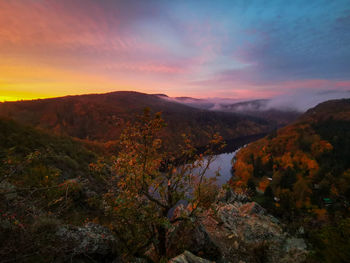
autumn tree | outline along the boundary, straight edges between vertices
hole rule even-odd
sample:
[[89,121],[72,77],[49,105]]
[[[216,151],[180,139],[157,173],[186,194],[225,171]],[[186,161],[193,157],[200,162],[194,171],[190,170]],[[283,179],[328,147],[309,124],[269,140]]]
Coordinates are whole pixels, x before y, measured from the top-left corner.
[[[152,251],[152,258],[155,262],[166,258],[167,254],[168,232],[175,228],[178,222],[190,220],[195,217],[197,213],[208,199],[207,194],[215,178],[206,178],[205,174],[214,159],[214,151],[223,146],[221,137],[217,135],[213,136],[205,152],[201,154],[197,153],[189,138],[184,135],[184,143],[179,146],[177,153],[166,150],[166,145],[161,138],[162,128],[166,125],[160,114],[152,115],[148,109],[134,124],[129,124],[122,134],[120,140],[120,150],[115,163],[116,173],[115,177],[116,187],[105,196],[111,215],[115,218],[113,227],[122,241],[129,255],[145,257],[147,251]],[[175,217],[171,214],[174,209],[181,202],[187,204],[187,208],[181,214]]]

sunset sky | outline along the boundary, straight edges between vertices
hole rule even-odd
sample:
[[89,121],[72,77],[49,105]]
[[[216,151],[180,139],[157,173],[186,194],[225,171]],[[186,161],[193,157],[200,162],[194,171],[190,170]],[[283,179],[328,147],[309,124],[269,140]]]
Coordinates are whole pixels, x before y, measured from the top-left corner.
[[350,90],[350,0],[250,1],[158,0],[121,0],[0,0],[0,101],[51,97],[71,94],[100,93],[121,90],[132,90],[149,93],[163,93],[173,96],[256,98],[276,96],[295,90]]

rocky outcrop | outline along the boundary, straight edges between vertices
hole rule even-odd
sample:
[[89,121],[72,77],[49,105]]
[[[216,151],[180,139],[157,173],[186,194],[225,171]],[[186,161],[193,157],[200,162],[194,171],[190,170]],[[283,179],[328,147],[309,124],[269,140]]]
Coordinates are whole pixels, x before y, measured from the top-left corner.
[[265,214],[260,206],[256,203],[240,204],[236,203],[232,204],[222,203],[217,205],[217,210],[215,215],[212,211],[208,211],[207,216],[203,218],[202,223],[208,234],[221,250],[222,256],[230,262],[236,262],[240,259],[246,262],[257,262],[257,259],[264,259],[264,262],[291,262],[287,260],[289,254],[297,254],[300,260],[293,260],[293,262],[301,262],[304,260],[299,256],[304,253],[306,247],[304,241],[300,239],[291,238],[282,230],[281,226],[272,221],[270,216]]
[[214,260],[220,259],[221,255],[219,247],[215,244],[202,224],[201,224],[196,221],[194,222],[185,221],[180,223],[179,223],[175,229],[169,233],[168,246],[168,256],[173,257],[181,253],[182,251],[187,250],[196,255],[206,258]]
[[226,189],[221,189],[221,190],[216,198],[217,202],[228,203],[240,202],[241,203],[246,203],[250,201],[250,199],[247,195],[239,193],[237,193],[229,189],[225,190]]
[[[292,237],[285,233],[281,225],[278,220],[267,213],[265,209],[258,204],[249,200],[249,198],[243,195],[238,195],[229,190],[220,194],[216,203],[213,208],[202,212],[198,219],[193,223],[192,230],[185,232],[181,229],[175,240],[179,241],[183,247],[198,256],[208,259],[223,262],[247,262],[266,262],[273,263],[282,262],[286,263],[291,262],[296,263],[304,261],[307,253],[306,249],[306,245],[303,239]],[[191,236],[191,243],[185,240],[180,236],[187,236]],[[196,245],[195,241],[199,243],[200,251],[194,249]],[[205,243],[215,254],[207,252]],[[202,243],[198,240],[204,240]]]
[[178,256],[170,260],[169,259],[169,263],[210,263],[213,261],[209,261],[205,259],[198,257],[194,255],[188,251],[185,251],[185,252]]
[[103,262],[111,262],[117,258],[116,247],[117,249],[117,241],[111,232],[106,228],[97,224],[89,223],[82,227],[79,227],[68,225],[61,226],[57,229],[56,236],[63,241],[69,244],[71,248],[71,250],[68,256],[71,258],[83,258],[87,257],[96,261],[103,259]]
[[266,214],[266,210],[258,204],[255,202],[249,202],[251,203],[247,203],[240,206],[239,209],[240,214],[245,215],[252,215],[256,214],[258,215],[262,215]]

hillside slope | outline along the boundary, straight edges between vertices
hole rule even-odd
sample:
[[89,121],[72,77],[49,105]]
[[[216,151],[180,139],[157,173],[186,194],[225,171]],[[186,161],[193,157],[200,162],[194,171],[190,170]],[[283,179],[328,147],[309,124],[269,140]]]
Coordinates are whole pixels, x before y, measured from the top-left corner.
[[[28,126],[18,124],[11,120],[0,118],[0,248],[1,262],[48,262],[58,258],[73,257],[76,250],[72,253],[72,237],[64,233],[61,238],[56,235],[59,229],[66,230],[65,224],[70,224],[74,230],[75,225],[83,225],[87,218],[93,218],[104,213],[98,206],[105,183],[101,178],[101,174],[105,175],[104,171],[99,171],[95,168],[98,163],[99,154],[88,149],[85,144],[65,136],[55,136]],[[78,235],[77,243],[90,242],[89,245],[97,243],[89,232],[91,241]],[[91,231],[102,231],[97,227],[86,228]],[[77,233],[83,233],[84,228]]]
[[277,127],[285,126],[296,120],[302,113],[296,109],[288,108],[281,109],[277,107],[272,107],[269,99],[248,100],[246,101],[235,102],[231,99],[197,99],[189,97],[180,97],[170,98],[166,95],[158,94],[159,97],[165,100],[178,102],[182,104],[190,106],[195,108],[219,112],[217,111],[232,113],[247,117],[248,116],[262,119]]
[[[322,257],[337,254],[337,258],[334,262],[345,262],[350,259],[350,254],[344,251],[349,249],[349,237],[336,236],[339,231],[349,231],[350,201],[350,99],[324,102],[309,110],[294,124],[287,126],[264,138],[248,145],[237,154],[234,168],[236,177],[231,183],[234,188],[249,189],[256,199],[276,215],[289,222],[289,226],[297,228],[301,226],[306,228],[308,235],[312,236],[313,231],[318,230],[320,234],[314,235],[316,249]],[[334,239],[331,246],[327,243],[329,239]],[[335,227],[332,223],[336,223]]]
[[[15,173],[19,176],[23,175],[26,169],[36,164],[44,165],[48,169],[56,172],[65,179],[70,178],[74,178],[85,175],[88,171],[88,165],[97,160],[97,155],[82,144],[68,137],[55,136],[28,126],[18,124],[11,120],[0,118],[0,169],[10,168],[10,170],[15,169]],[[16,164],[19,166],[16,169]]]
[[231,113],[215,112],[193,108],[186,105],[161,99],[158,95],[151,95],[134,92],[112,92],[114,93],[72,96],[50,99],[27,101],[0,103],[0,116],[8,117],[20,122],[49,130],[59,134],[64,134],[83,139],[106,141],[116,140],[119,136],[126,122],[134,119],[136,115],[141,114],[144,108],[148,107],[155,112],[161,111],[164,119],[168,124],[165,136],[170,141],[178,140],[183,133],[193,134],[197,144],[205,144],[207,133],[220,132],[225,139],[231,139],[243,136],[262,133],[266,132],[274,128],[274,124],[259,118],[239,115]]
[[270,107],[268,106],[269,100],[265,99],[255,100],[233,103],[235,104],[221,105],[221,110],[227,112],[232,112],[238,114],[243,114],[247,116],[251,116],[263,119],[275,124],[275,125],[280,127],[291,123],[297,119],[301,114],[299,111],[291,109],[281,109]]

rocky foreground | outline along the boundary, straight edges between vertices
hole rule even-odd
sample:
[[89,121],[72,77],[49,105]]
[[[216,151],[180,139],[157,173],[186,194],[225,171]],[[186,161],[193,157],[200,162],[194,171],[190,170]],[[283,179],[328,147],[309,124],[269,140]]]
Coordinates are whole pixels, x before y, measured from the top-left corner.
[[[277,219],[266,213],[265,209],[256,203],[251,201],[245,196],[236,194],[229,190],[221,192],[215,204],[210,208],[204,211],[192,222],[179,222],[177,226],[170,230],[168,234],[168,254],[173,258],[169,261],[174,263],[217,262],[247,263],[252,262],[269,262],[273,263],[282,262],[291,262],[296,263],[304,261],[307,254],[306,245],[303,239],[292,237],[283,231],[282,227]],[[72,254],[76,260],[80,254],[83,258],[87,255],[100,262],[122,262],[118,254],[118,240],[106,229],[90,223],[84,227],[62,227],[57,231],[57,236],[71,244]],[[181,204],[174,213],[175,217],[189,211]],[[143,259],[135,259],[135,262],[148,262]],[[150,248],[150,258],[152,253]]]
[[[258,204],[249,200],[246,196],[236,194],[230,190],[224,191],[220,194],[216,203],[213,207],[203,212],[188,232],[180,227],[178,228],[179,234],[175,239],[178,243],[191,244],[188,250],[194,254],[218,262],[269,262],[273,263],[278,262],[303,262],[307,254],[306,245],[303,239],[292,237],[283,231],[281,225],[277,219],[266,213],[265,209]],[[174,262],[206,262],[201,260],[196,261],[190,260],[179,261],[178,256]]]

